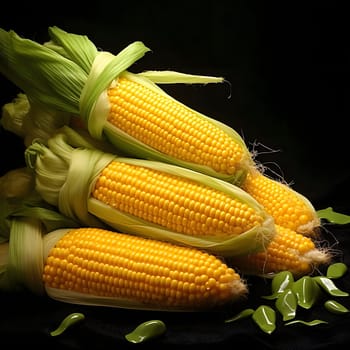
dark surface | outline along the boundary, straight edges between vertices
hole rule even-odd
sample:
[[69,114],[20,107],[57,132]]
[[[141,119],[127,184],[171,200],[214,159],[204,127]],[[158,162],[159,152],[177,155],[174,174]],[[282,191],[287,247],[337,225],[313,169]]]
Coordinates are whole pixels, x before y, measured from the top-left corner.
[[[307,196],[318,210],[328,206],[350,215],[349,194],[350,168],[348,164],[348,152],[349,80],[350,76],[349,23],[346,9],[336,2],[305,2],[297,5],[252,1],[177,1],[175,5],[142,2],[134,5],[118,4],[114,8],[104,5],[80,8],[70,8],[61,3],[38,8],[29,3],[20,6],[8,2],[8,9],[0,13],[0,26],[5,30],[13,29],[20,35],[42,42],[48,39],[47,26],[56,25],[67,31],[86,35],[101,49],[116,53],[134,40],[141,40],[153,50],[129,69],[134,72],[150,69],[169,69],[190,73],[223,76],[231,83],[205,86],[168,85],[163,86],[171,95],[201,112],[224,122],[236,129],[245,139],[250,149],[259,152],[256,159],[280,175],[297,190]],[[350,315],[340,316],[327,313],[321,304],[299,316],[308,319],[318,318],[328,320],[328,324],[314,327],[298,326],[284,326],[279,317],[277,330],[271,335],[264,334],[248,319],[225,325],[222,320],[233,315],[235,308],[216,313],[185,314],[158,313],[76,306],[27,295],[1,295],[0,332],[1,344],[46,345],[52,349],[113,348],[136,347],[127,343],[123,336],[141,322],[152,318],[161,318],[167,324],[168,332],[152,344],[175,348],[204,344],[233,346],[241,342],[265,349],[325,349],[350,343]],[[23,146],[21,140],[0,128],[1,174],[23,164]],[[336,259],[344,261],[350,266],[350,230],[348,226],[334,226],[327,226],[328,232],[324,237],[337,252]],[[86,320],[60,337],[50,337],[49,333],[69,312],[80,311],[85,312]],[[262,303],[260,296],[267,293],[268,285],[264,280],[249,278],[250,294],[247,305],[254,307]],[[1,105],[14,98],[19,90],[0,75],[0,99]],[[350,291],[349,274],[336,283],[345,290]],[[344,298],[341,302],[350,308],[349,298]]]

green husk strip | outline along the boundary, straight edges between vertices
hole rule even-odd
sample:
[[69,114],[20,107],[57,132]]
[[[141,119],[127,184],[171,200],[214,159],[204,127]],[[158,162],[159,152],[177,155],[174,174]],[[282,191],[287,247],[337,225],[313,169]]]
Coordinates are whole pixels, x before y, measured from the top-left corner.
[[6,241],[0,241],[0,290],[5,291],[11,291],[15,289],[13,285],[11,283],[8,278],[7,268],[8,264],[9,248],[9,243]]
[[15,134],[20,137],[24,137],[25,133],[23,129],[23,123],[25,118],[28,114],[30,109],[30,105],[27,97],[24,93],[19,93],[12,101],[7,103],[2,106],[2,115],[0,121],[1,126],[5,129]]
[[69,33],[63,30],[56,26],[48,27],[48,32],[51,40],[43,45],[54,50],[60,54],[76,63],[80,67],[88,74],[89,74],[92,65],[95,58],[98,53],[98,51],[94,44],[90,41],[88,37],[84,35],[78,35],[73,33]]
[[210,83],[217,83],[225,81],[223,77],[216,77],[199,75],[195,75],[178,72],[173,71],[169,70],[165,71],[149,71],[151,70],[138,73],[138,75],[144,77],[157,84],[165,84],[184,83],[186,84],[201,83],[205,84]]
[[181,312],[190,311],[196,311],[195,307],[192,309],[189,307],[185,309],[178,307],[167,307],[160,305],[145,305],[144,303],[124,298],[110,297],[106,297],[87,294],[66,290],[49,287],[45,287],[45,291],[50,298],[66,303],[96,306],[101,306],[121,308],[140,310],[165,311]]
[[0,120],[1,124],[5,129],[14,133],[18,136],[24,139],[24,144],[27,148],[35,139],[46,140],[53,135],[54,132],[65,125],[70,123],[71,114],[55,110],[49,109],[30,101],[26,95],[22,93],[18,93],[16,97],[10,102],[5,104],[2,109],[2,117]]
[[78,223],[56,211],[53,207],[43,200],[43,199],[35,190],[34,173],[29,169],[25,167],[11,170],[4,174],[0,179],[0,242],[7,242],[10,236],[12,220],[23,217],[39,219],[48,232],[61,226],[67,226],[76,227]]
[[9,281],[14,285],[19,284],[37,294],[43,294],[42,271],[43,273],[43,247],[42,243],[43,227],[41,224],[40,220],[29,218],[22,218],[12,221],[11,231],[9,243],[9,250],[7,272]]
[[[68,144],[67,135],[60,133],[48,141],[49,149],[44,145],[37,143],[29,147],[26,151],[27,164],[35,169],[37,181],[36,186],[37,190],[45,199],[58,206],[60,212],[86,225],[103,227],[102,222],[128,233],[132,233],[154,237],[199,247],[203,247],[227,255],[245,254],[254,251],[262,250],[275,234],[273,219],[265,213],[261,205],[241,189],[224,181],[187,169],[159,162],[138,159],[120,158],[113,154],[104,153],[96,149],[80,148],[74,148]],[[226,193],[246,203],[264,216],[265,221],[262,226],[253,228],[244,234],[220,242],[217,238],[191,237],[165,229],[160,226],[151,224],[133,216],[122,213],[91,198],[91,192],[95,182],[103,169],[113,160],[124,162],[130,164],[147,167],[174,174],[199,182]]]
[[24,39],[19,36],[13,31],[6,31],[0,28],[0,69],[1,73],[16,85],[34,101],[47,107],[79,115],[79,104],[81,92],[85,84],[87,77],[86,72],[80,67],[72,61],[62,56],[53,50],[28,39]]
[[321,209],[317,211],[317,214],[320,219],[324,219],[329,221],[330,223],[334,224],[345,225],[350,223],[350,215],[348,215],[334,211],[332,207],[326,207],[328,208]]
[[19,168],[15,168],[10,170],[0,177],[0,199],[1,197],[0,203],[4,199],[14,199],[19,198],[21,199],[29,195],[34,188],[34,177],[32,171],[25,167],[21,167]]
[[[105,120],[100,120],[100,116],[95,117],[94,119],[90,121],[90,115],[98,98],[107,88],[111,83],[111,82],[140,58],[149,50],[142,42],[134,42],[128,46],[117,55],[116,56],[106,53],[102,53],[96,57],[97,63],[93,65],[81,95],[80,108],[81,115],[86,118],[90,134],[97,138],[101,138]],[[97,132],[95,133],[96,128]]]

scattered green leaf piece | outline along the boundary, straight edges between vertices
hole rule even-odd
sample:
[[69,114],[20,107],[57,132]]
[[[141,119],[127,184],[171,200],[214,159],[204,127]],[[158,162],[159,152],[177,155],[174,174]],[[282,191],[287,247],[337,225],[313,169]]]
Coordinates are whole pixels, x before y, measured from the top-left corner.
[[320,293],[320,289],[319,287],[312,277],[308,276],[303,276],[293,283],[292,288],[291,288],[297,297],[297,301],[298,305],[305,309],[310,309],[314,305],[318,298]]
[[125,337],[129,342],[136,343],[140,343],[159,336],[166,332],[166,326],[163,321],[159,320],[150,320],[145,322],[144,322],[139,325],[131,332],[125,335]]
[[261,305],[256,309],[252,315],[252,318],[256,324],[260,327],[260,329],[266,333],[271,334],[276,328],[276,314],[275,310],[270,307],[266,305]]
[[334,263],[328,266],[326,274],[326,277],[333,279],[336,279],[342,277],[347,271],[347,265],[341,262],[337,262],[339,263]]
[[53,336],[57,336],[61,334],[69,327],[76,323],[81,321],[85,319],[85,318],[84,314],[80,313],[72,313],[63,319],[59,326],[55,330],[50,332],[50,335]]
[[340,213],[334,211],[332,207],[327,207],[329,208],[322,209],[317,211],[317,214],[320,219],[325,219],[332,223],[341,225],[350,223],[350,216]]
[[295,320],[285,323],[285,325],[289,325],[301,323],[301,324],[309,326],[315,326],[321,324],[326,324],[329,322],[322,320],[316,319],[311,321]]
[[295,318],[297,306],[298,305],[297,301],[297,297],[295,293],[290,289],[286,289],[282,294],[280,294],[276,300],[275,305],[277,309],[281,314],[283,317],[283,321],[287,321],[292,319]]
[[294,280],[293,274],[289,271],[281,271],[274,276],[271,283],[271,288],[272,294],[267,296],[262,296],[262,298],[270,300],[275,299],[288,288],[293,284]]
[[338,302],[334,300],[327,300],[324,304],[325,308],[329,311],[333,313],[338,314],[348,313],[350,310]]
[[350,296],[349,295],[349,293],[344,291],[340,290],[330,278],[322,276],[316,276],[312,278],[328,293],[333,296],[340,297]]
[[248,308],[244,310],[243,310],[231,318],[230,318],[226,320],[225,319],[225,323],[228,323],[233,322],[240,319],[245,318],[253,314],[254,313],[254,309]]

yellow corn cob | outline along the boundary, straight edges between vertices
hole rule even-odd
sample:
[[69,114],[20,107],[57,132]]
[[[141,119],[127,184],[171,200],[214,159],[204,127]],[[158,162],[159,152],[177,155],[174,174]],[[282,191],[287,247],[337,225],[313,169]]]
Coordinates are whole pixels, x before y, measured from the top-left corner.
[[[159,162],[119,157],[99,150],[79,147],[75,148],[68,144],[67,135],[63,131],[48,140],[48,146],[35,143],[26,150],[26,162],[36,173],[36,191],[49,203],[57,206],[62,213],[86,225],[101,226],[101,221],[117,230],[204,248],[225,255],[243,254],[261,249],[273,236],[275,232],[273,220],[255,200],[244,191],[236,186],[212,177],[180,167]],[[70,138],[75,134],[71,129]]]
[[276,225],[276,234],[272,241],[267,246],[265,251],[260,252],[241,257],[233,258],[230,263],[237,267],[242,272],[255,275],[265,275],[277,273],[281,271],[290,271],[296,276],[302,276],[310,273],[321,264],[327,264],[330,260],[330,255],[327,250],[316,247],[315,242],[309,237],[299,234],[292,230],[278,225]]
[[112,161],[103,169],[96,182],[92,191],[92,197],[112,207],[177,232],[191,235],[206,236],[239,235],[263,223],[264,218],[246,203],[225,193],[201,184],[189,179],[145,167],[125,163],[121,161]]
[[247,286],[237,273],[222,260],[212,255],[197,249],[98,228],[85,227],[59,229],[46,233],[40,220],[22,217],[11,220],[11,230],[8,242],[0,244],[0,289],[17,290],[23,287],[38,295],[45,295],[64,302],[126,308],[170,310],[176,311],[183,310],[188,311],[213,308],[236,301],[247,294]]
[[47,293],[57,298],[60,294],[60,290],[86,295],[88,299],[105,299],[107,304],[141,308],[186,310],[210,308],[235,301],[247,293],[247,289],[244,283],[236,272],[222,261],[214,256],[193,248],[177,246],[169,243],[95,228],[79,228],[68,231],[55,245],[50,251],[44,265],[43,279]]
[[242,140],[238,142],[222,129],[208,119],[198,116],[198,113],[168,96],[143,84],[130,74],[122,74],[107,91],[110,106],[107,121],[130,136],[165,155],[190,163],[197,164],[212,169],[219,174],[232,175],[241,170],[242,165],[246,166],[250,156]]
[[258,170],[252,169],[248,174],[241,187],[257,200],[274,219],[276,224],[290,229],[302,234],[311,236],[316,234],[320,225],[320,220],[317,215],[316,210],[307,198],[290,187],[286,184],[268,177]]

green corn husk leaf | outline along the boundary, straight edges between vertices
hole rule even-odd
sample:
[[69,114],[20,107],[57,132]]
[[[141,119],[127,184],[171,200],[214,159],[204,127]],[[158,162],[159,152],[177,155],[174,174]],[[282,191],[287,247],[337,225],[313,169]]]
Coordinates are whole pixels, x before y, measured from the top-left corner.
[[0,69],[1,73],[23,91],[30,99],[36,103],[41,104],[50,108],[75,114],[79,114],[79,105],[80,95],[88,75],[76,64],[72,61],[62,56],[53,50],[31,40],[22,38],[16,34],[13,30],[7,31],[0,28]]
[[10,102],[4,105],[2,109],[2,115],[1,122],[4,129],[12,132],[24,139],[24,144],[27,148],[35,139],[47,140],[58,129],[69,123],[72,115],[68,113],[55,110],[49,109],[41,105],[35,104],[34,101],[29,101],[28,96],[22,93],[18,93],[16,97]]
[[[224,130],[236,141],[240,143],[245,151],[245,156],[237,172],[231,176],[219,173],[208,167],[179,160],[157,151],[122,132],[106,121],[109,109],[109,104],[106,89],[114,83],[118,76],[125,74],[152,89],[171,98],[155,84],[173,83],[202,84],[223,82],[224,78],[189,74],[170,71],[147,71],[136,74],[130,73],[127,69],[150,50],[141,42],[133,42],[118,54],[114,55],[104,51],[99,52],[91,41],[85,36],[68,33],[57,27],[49,27],[50,41],[42,45],[30,40],[20,38],[15,32],[0,30],[0,71],[13,82],[30,96],[33,101],[45,104],[50,109],[55,109],[78,115],[85,121],[89,132],[95,138],[102,139],[106,137],[114,145],[133,156],[162,161],[186,167],[239,185],[244,179],[248,167],[254,165],[251,156],[240,135],[233,129],[219,122],[192,110],[199,117],[207,120]],[[33,78],[40,75],[40,79]]]
[[[11,219],[9,241],[1,244],[0,245],[0,290],[9,292],[27,290],[39,295],[44,295],[45,291],[42,279],[44,263],[48,253],[47,248],[51,249],[60,235],[56,234],[55,240],[46,239],[46,248],[43,242],[44,236],[49,232],[43,223],[42,219],[32,216],[28,216],[25,211],[22,215],[15,216]],[[61,237],[68,229],[56,229],[51,232],[61,233]],[[56,226],[59,227],[69,225],[69,220]],[[47,213],[40,216],[47,217]]]
[[43,265],[43,253],[42,236],[44,231],[40,220],[26,217],[27,218],[19,218],[11,221],[11,230],[9,242],[1,244],[0,253],[0,289],[6,291],[28,289],[37,294],[44,294],[42,279]]
[[[51,204],[57,206],[60,212],[69,217],[86,225],[101,227],[106,224],[114,228],[125,232],[202,248],[214,252],[229,256],[240,255],[262,250],[275,234],[274,221],[251,196],[238,187],[221,180],[191,170],[160,162],[128,158],[122,158],[110,153],[105,153],[93,148],[74,148],[69,143],[78,145],[77,139],[72,140],[75,136],[73,131],[68,135],[63,130],[48,141],[48,147],[39,143],[32,144],[25,152],[27,164],[36,171],[36,188],[43,198]],[[247,203],[264,216],[265,220],[262,226],[255,227],[241,235],[222,240],[217,238],[199,237],[193,237],[168,230],[158,225],[147,222],[131,215],[120,212],[91,198],[91,191],[100,172],[113,160],[119,160],[126,163],[143,166],[178,175],[207,185],[224,192]]]
[[345,214],[334,211],[332,207],[328,207],[323,209],[317,210],[317,214],[320,219],[324,219],[328,221],[333,224],[344,225],[349,224],[350,222],[350,216]]
[[44,200],[35,189],[34,173],[29,169],[24,167],[11,170],[4,174],[0,179],[0,242],[7,242],[9,239],[13,219],[24,217],[36,219],[40,220],[44,226],[48,231],[64,226],[77,227],[78,223],[70,218],[64,216],[60,213],[51,205]]
[[2,115],[0,121],[1,126],[5,129],[15,134],[20,137],[24,137],[25,133],[23,127],[24,120],[28,114],[30,109],[30,105],[27,97],[24,93],[19,93],[12,101],[7,103],[2,106]]

